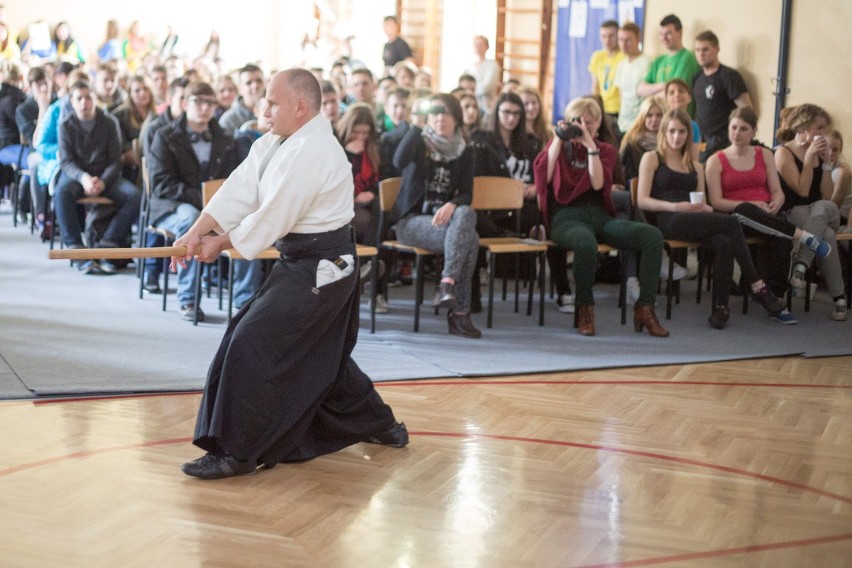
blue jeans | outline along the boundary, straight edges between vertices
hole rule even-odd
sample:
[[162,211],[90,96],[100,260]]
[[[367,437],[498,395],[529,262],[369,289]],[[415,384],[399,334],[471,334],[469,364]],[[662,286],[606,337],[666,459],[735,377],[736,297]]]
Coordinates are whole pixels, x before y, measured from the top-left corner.
[[260,287],[262,278],[262,261],[256,260],[251,261],[247,260],[234,260],[233,273],[233,281],[228,284],[233,287],[233,298],[234,306],[238,309],[254,296]]
[[0,151],[0,164],[12,166],[11,165],[16,164],[19,169],[25,169],[27,162],[27,158],[30,151],[30,147],[26,145],[23,149],[23,154],[21,154],[21,144],[15,144],[1,148]]
[[[172,232],[178,237],[187,232],[200,215],[200,211],[192,205],[187,203],[181,203],[174,212],[159,219],[153,224],[157,227]],[[197,281],[195,266],[197,260],[187,261],[185,269],[178,264],[177,272],[178,276],[177,297],[180,305],[194,304]]]
[[[141,198],[140,193],[133,184],[119,177],[99,195],[113,200],[117,211],[110,221],[101,241],[104,244],[118,247],[125,246],[133,224],[138,217]],[[54,200],[57,220],[62,230],[62,241],[65,247],[83,247],[82,234],[85,217],[85,208],[76,204],[77,200],[85,196],[82,185],[62,172],[55,189]]]

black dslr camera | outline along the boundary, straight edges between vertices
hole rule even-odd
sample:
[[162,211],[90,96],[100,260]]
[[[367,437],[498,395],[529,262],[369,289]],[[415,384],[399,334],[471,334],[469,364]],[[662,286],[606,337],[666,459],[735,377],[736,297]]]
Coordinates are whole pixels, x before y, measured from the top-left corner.
[[558,125],[555,130],[555,135],[565,142],[582,136],[582,130],[575,124],[573,122],[578,119],[574,118],[570,123],[562,123]]

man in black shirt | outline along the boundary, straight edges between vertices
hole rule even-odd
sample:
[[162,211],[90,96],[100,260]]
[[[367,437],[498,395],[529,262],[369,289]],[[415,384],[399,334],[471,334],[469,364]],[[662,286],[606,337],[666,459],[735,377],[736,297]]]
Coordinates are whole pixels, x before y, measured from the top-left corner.
[[710,30],[697,35],[695,45],[695,56],[703,71],[695,76],[692,84],[693,96],[696,106],[695,118],[700,128],[705,147],[701,155],[701,161],[729,145],[727,134],[728,117],[734,108],[745,106],[753,106],[741,74],[736,70],[721,64],[718,59],[719,47],[718,37]]
[[408,60],[413,61],[412,51],[407,42],[399,36],[400,30],[400,26],[398,20],[395,16],[386,16],[383,22],[384,31],[388,38],[388,42],[384,45],[383,52],[383,58],[385,66],[385,75],[390,74],[390,69],[397,63],[401,61]]

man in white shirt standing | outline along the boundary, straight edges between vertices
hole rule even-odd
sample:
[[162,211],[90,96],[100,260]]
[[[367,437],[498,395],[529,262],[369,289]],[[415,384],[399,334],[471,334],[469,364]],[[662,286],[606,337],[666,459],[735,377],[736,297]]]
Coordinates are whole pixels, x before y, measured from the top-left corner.
[[475,93],[480,107],[484,112],[490,109],[497,94],[501,79],[501,69],[495,60],[485,58],[489,47],[489,41],[485,36],[477,35],[473,41],[474,52],[476,57],[475,62],[465,71],[476,79]]
[[641,32],[639,26],[632,22],[627,22],[619,29],[617,34],[619,46],[625,57],[619,64],[616,69],[614,82],[620,93],[620,109],[618,117],[618,127],[621,132],[626,133],[637,116],[642,99],[637,92],[638,85],[646,75],[651,63],[651,58],[641,52],[639,47]]
[[[356,342],[359,322],[358,279],[354,239],[349,224],[354,212],[351,168],[326,119],[320,115],[321,91],[317,80],[308,70],[292,69],[276,74],[268,85],[266,117],[271,130],[252,145],[249,156],[232,174],[201,213],[197,222],[174,244],[195,252],[200,247],[199,259],[209,263],[223,250],[232,247],[251,260],[273,241],[282,254],[260,291],[231,321],[209,371],[195,429],[194,443],[208,454],[182,466],[184,474],[210,480],[255,472],[257,466],[304,460],[330,453],[362,441],[400,447],[408,444],[408,434],[350,356]],[[190,256],[173,260],[184,263]]]

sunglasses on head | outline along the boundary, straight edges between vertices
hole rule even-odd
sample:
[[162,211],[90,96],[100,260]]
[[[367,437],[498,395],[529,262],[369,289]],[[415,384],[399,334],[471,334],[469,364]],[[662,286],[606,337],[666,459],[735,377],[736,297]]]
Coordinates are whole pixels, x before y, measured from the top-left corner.
[[431,105],[428,110],[428,114],[432,114],[436,115],[441,114],[449,114],[449,113],[446,107],[442,105]]

